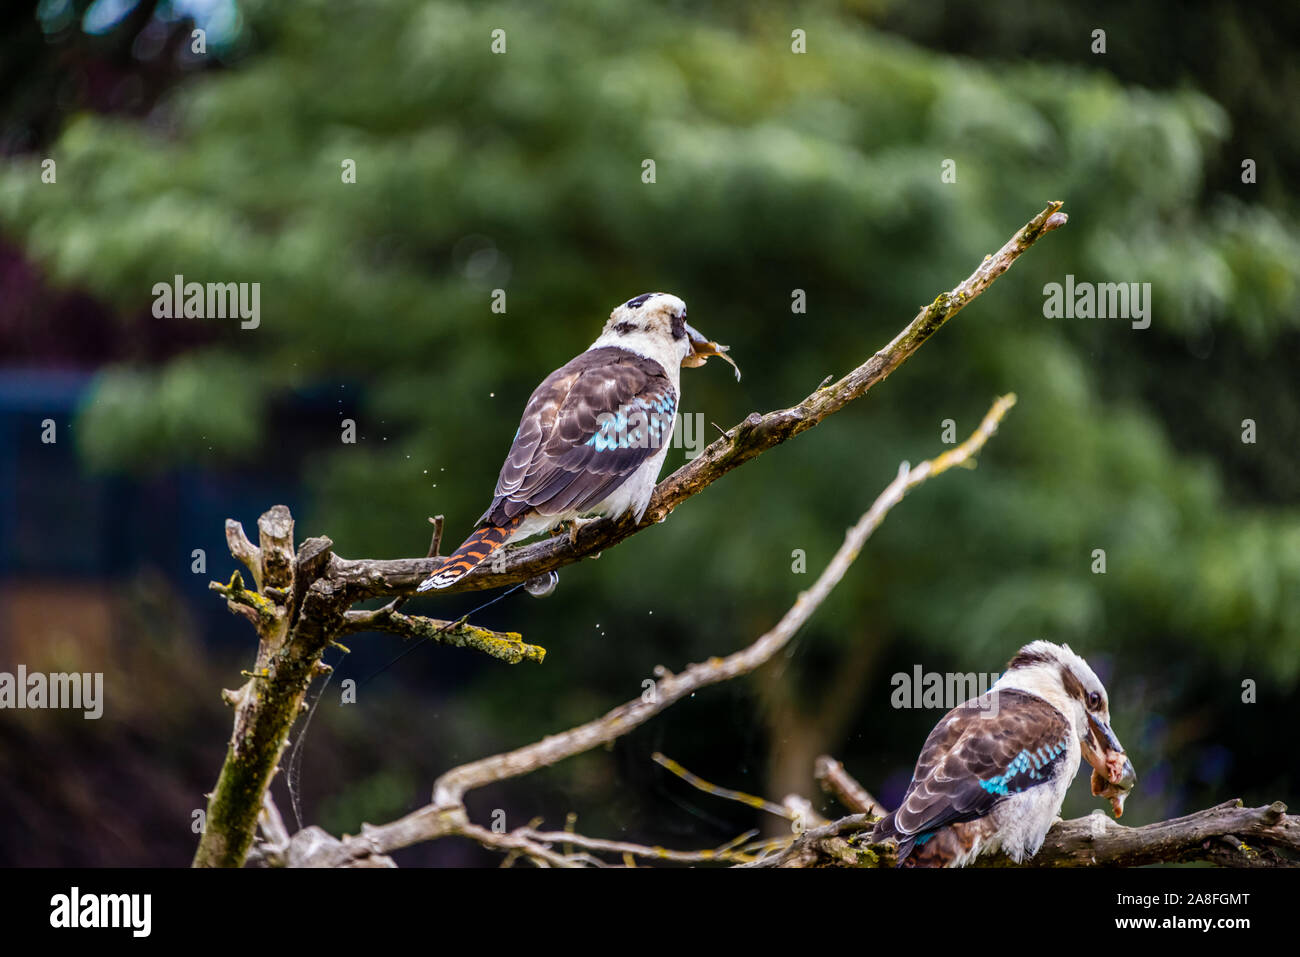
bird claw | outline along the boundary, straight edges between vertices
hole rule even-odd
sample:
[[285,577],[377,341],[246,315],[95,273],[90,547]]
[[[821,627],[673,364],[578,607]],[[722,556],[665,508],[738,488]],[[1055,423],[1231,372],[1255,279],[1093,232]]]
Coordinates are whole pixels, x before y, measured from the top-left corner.
[[568,534],[570,545],[576,547],[578,534],[583,527],[599,520],[599,516],[587,518],[575,518],[568,521]]

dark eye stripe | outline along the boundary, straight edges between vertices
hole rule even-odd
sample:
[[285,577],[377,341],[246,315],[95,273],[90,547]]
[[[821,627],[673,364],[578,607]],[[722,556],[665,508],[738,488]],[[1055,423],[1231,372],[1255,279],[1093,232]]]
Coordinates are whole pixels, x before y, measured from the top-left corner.
[[684,315],[676,315],[672,317],[671,324],[672,335],[674,339],[681,339],[686,337],[685,325],[686,325]]

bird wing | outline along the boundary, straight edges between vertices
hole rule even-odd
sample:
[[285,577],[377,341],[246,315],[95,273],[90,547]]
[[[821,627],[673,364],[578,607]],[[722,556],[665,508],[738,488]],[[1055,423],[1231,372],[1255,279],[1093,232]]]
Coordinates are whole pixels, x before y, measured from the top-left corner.
[[529,398],[517,433],[498,480],[494,500],[479,522],[501,524],[530,509],[547,516],[576,509],[579,513],[598,504],[670,440],[678,400],[673,386],[660,363],[615,346],[585,351],[545,379]]
[[916,838],[951,823],[982,817],[1001,801],[1024,790],[1044,784],[1053,776],[1054,767],[1068,759],[1069,727],[1066,717],[1044,699],[1015,689],[989,693],[950,711],[928,736],[900,808],[881,823],[889,822],[882,836],[895,836],[901,840]]

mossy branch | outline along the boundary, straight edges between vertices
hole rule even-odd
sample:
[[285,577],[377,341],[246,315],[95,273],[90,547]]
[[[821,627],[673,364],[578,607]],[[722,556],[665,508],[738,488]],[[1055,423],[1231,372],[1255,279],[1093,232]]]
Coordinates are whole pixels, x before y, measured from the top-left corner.
[[373,631],[393,633],[412,639],[428,640],[449,646],[469,648],[513,664],[526,660],[542,663],[546,654],[546,648],[526,643],[518,632],[498,632],[472,625],[465,620],[447,621],[418,616],[410,616],[386,608],[373,611],[350,611],[345,614],[343,634]]
[[[543,649],[523,643],[518,634],[489,632],[466,625],[400,615],[397,609],[439,562],[440,524],[425,559],[347,560],[336,555],[328,538],[309,539],[293,553],[293,520],[287,508],[275,505],[258,520],[259,542],[253,546],[237,521],[226,522],[229,549],[253,574],[256,592],[248,592],[239,578],[212,587],[255,625],[260,640],[253,680],[223,697],[237,709],[226,760],[208,804],[207,825],[194,860],[196,866],[241,866],[253,839],[265,793],[312,680],[321,670],[321,654],[339,635],[369,627],[471,647],[507,661],[542,661]],[[642,520],[601,521],[582,527],[573,543],[564,536],[506,552],[504,570],[481,566],[445,592],[485,589],[522,582],[601,551],[666,518],[672,510],[734,468],[823,421],[889,375],[943,325],[1012,265],[1039,237],[1067,222],[1059,202],[1052,202],[955,288],[935,298],[885,347],[837,382],[820,387],[797,406],[763,415],[753,413],[659,485]],[[439,781],[443,799],[451,795],[452,813],[429,812],[443,827],[460,826],[459,794],[476,785],[477,774],[495,774],[500,769],[468,766]],[[713,661],[682,675],[661,678],[658,691],[668,699],[707,674],[710,682],[731,676]],[[908,481],[919,482],[955,463],[950,452],[927,464],[925,476],[913,470]],[[376,613],[351,611],[356,602],[380,596],[398,598]],[[899,498],[911,487],[901,474],[891,486]],[[632,702],[624,718],[635,723],[647,719]],[[1014,399],[1008,398],[994,417],[995,422]],[[530,770],[505,755],[507,766]],[[571,746],[580,746],[584,736],[570,737]]]
[[[1053,823],[1038,854],[1018,865],[1001,854],[983,855],[967,866],[985,868],[1135,867],[1160,863],[1206,862],[1232,868],[1300,867],[1300,816],[1288,815],[1282,802],[1255,808],[1245,807],[1239,798],[1182,817],[1138,827],[1122,826],[1098,809],[1086,817]],[[869,836],[876,817],[857,813],[803,833],[781,851],[746,866],[779,867],[895,867],[897,847],[892,843],[872,844]]]
[[[363,825],[361,835],[335,839],[314,827],[292,838],[289,860],[305,866],[349,866],[412,844],[454,835],[467,836],[487,846],[525,855],[544,866],[578,866],[592,862],[587,851],[572,857],[556,852],[521,830],[499,835],[471,823],[464,803],[466,794],[483,786],[524,775],[617,740],[679,701],[704,688],[751,673],[779,653],[839,584],[876,528],[911,489],[953,467],[970,462],[992,435],[1016,398],[1012,394],[998,399],[972,435],[958,446],[913,468],[904,463],[896,476],[845,536],[845,540],[820,575],[770,630],[736,653],[690,665],[678,675],[659,667],[654,687],[598,718],[507,753],[489,757],[449,770],[435,781],[430,804],[398,820],[382,826]],[[597,850],[592,839],[585,839],[588,850]],[[751,854],[757,849],[749,848],[736,853]]]

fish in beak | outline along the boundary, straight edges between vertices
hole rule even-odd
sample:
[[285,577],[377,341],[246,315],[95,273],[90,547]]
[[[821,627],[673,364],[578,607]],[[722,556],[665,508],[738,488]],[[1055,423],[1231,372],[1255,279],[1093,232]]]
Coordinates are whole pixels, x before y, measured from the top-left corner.
[[1123,747],[1107,722],[1093,712],[1087,712],[1088,734],[1082,737],[1080,744],[1083,756],[1094,769],[1090,782],[1092,795],[1110,799],[1115,818],[1122,817],[1124,804],[1136,781],[1135,770]]
[[682,361],[683,366],[692,368],[704,365],[709,357],[715,356],[719,357],[732,366],[735,371],[737,382],[741,377],[741,373],[735,362],[727,354],[729,347],[709,340],[697,330],[687,323],[685,327],[690,340],[691,351]]

